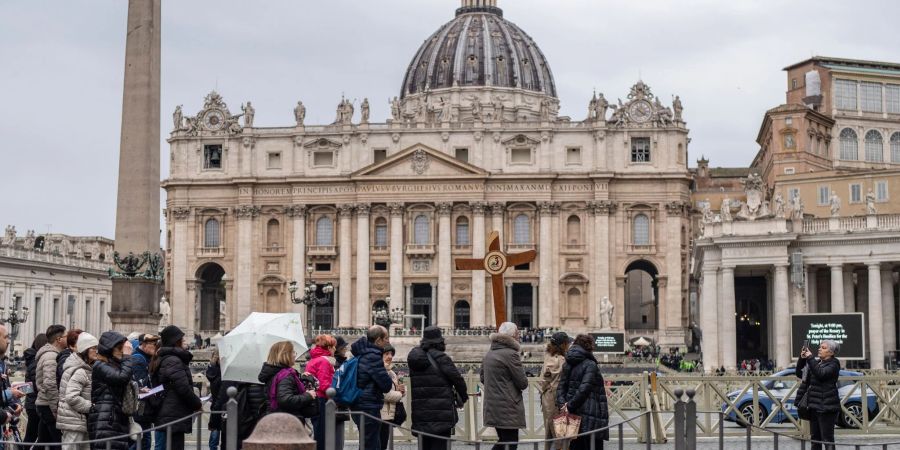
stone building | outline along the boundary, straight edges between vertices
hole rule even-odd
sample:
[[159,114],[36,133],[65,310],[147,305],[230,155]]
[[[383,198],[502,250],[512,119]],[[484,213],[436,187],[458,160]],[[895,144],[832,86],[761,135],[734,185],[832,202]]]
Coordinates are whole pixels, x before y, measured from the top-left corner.
[[24,237],[18,236],[15,227],[7,226],[0,247],[0,304],[6,316],[13,310],[19,311],[27,307],[29,312],[27,321],[15,329],[16,348],[20,350],[30,345],[35,335],[43,332],[52,324],[62,324],[68,327],[77,327],[93,333],[100,333],[111,328],[109,319],[111,282],[107,273],[111,266],[113,241],[102,237],[78,237],[59,234],[48,234],[36,236],[33,230],[28,230]]
[[242,105],[242,117],[231,112],[220,95],[212,91],[193,117],[176,110],[170,142],[171,170],[163,185],[167,192],[167,288],[174,324],[205,332],[232,327],[252,311],[304,311],[291,305],[287,288],[292,279],[303,285],[308,264],[316,282],[332,282],[336,288],[332,303],[318,308],[314,323],[321,329],[363,327],[372,323],[372,310],[391,307],[426,316],[426,322],[448,328],[475,328],[492,325],[491,286],[483,272],[455,271],[454,258],[483,258],[487,234],[496,229],[507,252],[537,249],[537,260],[508,270],[505,280],[510,317],[522,327],[563,327],[571,332],[601,329],[601,303],[606,296],[612,305],[610,328],[646,335],[672,347],[685,345],[690,192],[687,159],[688,134],[679,97],[668,107],[640,80],[629,89],[615,86],[617,102],[595,94],[583,119],[558,116],[559,101],[548,61],[531,37],[506,18],[494,0],[467,2],[417,50],[403,78],[402,91],[391,102],[391,117],[383,122],[370,117],[368,99],[358,104],[342,98],[333,124],[305,124],[306,107],[298,101],[288,125],[257,127],[251,102]]

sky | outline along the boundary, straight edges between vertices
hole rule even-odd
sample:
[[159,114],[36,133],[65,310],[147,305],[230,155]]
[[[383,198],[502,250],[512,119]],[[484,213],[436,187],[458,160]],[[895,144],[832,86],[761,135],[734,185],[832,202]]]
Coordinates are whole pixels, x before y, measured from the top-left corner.
[[[691,139],[690,162],[705,154],[713,166],[749,166],[758,149],[755,140],[764,112],[783,102],[786,83],[783,67],[817,55],[898,62],[900,40],[894,28],[900,9],[898,1],[783,0],[499,0],[505,16],[533,37],[549,60],[561,102],[560,114],[583,120],[592,91],[602,92],[612,101],[626,96],[631,85],[642,78],[663,101],[680,94]],[[460,0],[163,0],[162,71],[162,179],[168,172],[168,134],[175,105],[183,105],[186,116],[196,114],[206,93],[216,88],[235,113],[243,101],[253,101],[256,126],[292,126],[292,110],[298,99],[308,107],[307,124],[330,123],[342,94],[352,99],[370,98],[373,122],[389,117],[388,98],[398,94],[407,65],[422,42],[452,17]],[[127,0],[0,0],[0,226],[15,225],[21,236],[29,229],[85,236],[114,237]]]

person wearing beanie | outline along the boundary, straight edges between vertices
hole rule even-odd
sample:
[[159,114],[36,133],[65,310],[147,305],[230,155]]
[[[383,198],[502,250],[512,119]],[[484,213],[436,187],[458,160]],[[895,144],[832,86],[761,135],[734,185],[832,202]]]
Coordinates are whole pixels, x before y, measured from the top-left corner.
[[[160,347],[157,352],[157,357],[151,364],[150,369],[151,379],[154,386],[164,385],[166,394],[156,414],[154,423],[158,425],[169,423],[191,415],[202,408],[202,403],[198,396],[194,393],[191,373],[189,365],[194,355],[185,349],[184,332],[173,324],[163,329],[160,333]],[[171,426],[171,445],[169,450],[182,450],[184,446],[185,434],[192,432],[192,421],[184,420]]]
[[384,405],[381,410],[381,418],[384,422],[380,424],[380,436],[381,450],[387,449],[394,426],[402,426],[406,419],[406,415],[405,408],[402,401],[406,393],[406,387],[400,381],[398,376],[393,370],[393,359],[396,354],[396,349],[390,344],[386,344],[383,350],[383,360],[387,373],[392,378],[393,385],[390,391],[384,394]]
[[[545,439],[553,439],[553,418],[560,412],[556,406],[556,396],[563,367],[565,363],[565,356],[570,344],[570,337],[564,332],[556,332],[552,336],[546,348],[543,365],[540,374],[541,380],[539,385],[542,413],[545,429]],[[564,448],[565,440],[545,443],[545,449],[558,448]]]
[[92,363],[97,360],[97,349],[100,341],[90,333],[80,332],[74,346],[74,350],[64,362],[62,368],[62,375],[59,388],[60,394],[57,423],[57,428],[62,432],[62,450],[87,450],[91,447],[86,444],[71,444],[75,442],[87,441],[88,437],[87,418],[91,408]]
[[492,448],[496,450],[516,450],[519,437],[519,430],[526,427],[523,393],[528,387],[528,380],[524,370],[520,356],[519,331],[515,323],[505,322],[499,326],[498,332],[490,335],[491,348],[483,358],[481,380],[484,387],[484,427],[494,427],[498,436],[498,443]]
[[[424,330],[420,345],[412,349],[406,358],[410,370],[412,430],[444,437],[449,439],[459,419],[457,410],[468,400],[467,387],[464,378],[450,357],[445,353],[446,347],[440,327],[430,326]],[[422,448],[433,449],[449,449],[448,440],[426,436],[419,436]]]
[[88,414],[88,435],[91,440],[119,437],[114,440],[92,444],[92,449],[101,450],[108,448],[116,450],[127,450],[131,444],[128,435],[130,428],[130,419],[122,410],[122,399],[125,395],[125,391],[132,379],[133,366],[130,355],[132,350],[125,336],[113,331],[107,331],[100,336],[97,348],[97,360],[92,364],[91,401],[93,405]]

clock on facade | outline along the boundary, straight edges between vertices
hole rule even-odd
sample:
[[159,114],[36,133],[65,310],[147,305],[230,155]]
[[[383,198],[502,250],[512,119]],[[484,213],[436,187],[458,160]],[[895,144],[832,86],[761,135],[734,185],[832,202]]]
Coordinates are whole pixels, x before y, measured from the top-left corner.
[[224,125],[225,121],[225,117],[223,113],[219,110],[209,110],[205,115],[203,121],[204,126],[208,129],[214,131],[220,130]]
[[650,119],[652,114],[652,107],[650,103],[644,100],[640,100],[632,103],[629,108],[629,115],[631,119],[637,122],[644,122]]

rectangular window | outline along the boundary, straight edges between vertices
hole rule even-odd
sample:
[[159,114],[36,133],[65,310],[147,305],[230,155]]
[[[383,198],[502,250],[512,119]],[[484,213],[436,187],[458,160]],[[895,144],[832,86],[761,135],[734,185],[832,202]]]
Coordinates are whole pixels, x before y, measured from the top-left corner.
[[835,81],[835,105],[837,109],[856,111],[857,109],[857,81],[837,79]]
[[823,206],[829,205],[830,193],[830,186],[819,186],[818,191],[818,205]]
[[646,137],[637,137],[631,139],[631,163],[647,163],[651,162],[650,143],[650,138]]
[[581,155],[581,148],[568,148],[566,152],[566,164],[576,165],[581,164],[582,160]]
[[896,114],[900,114],[900,85],[892,84],[885,84],[886,109],[888,113]]
[[784,174],[788,175],[792,175],[795,174],[795,168],[793,167],[785,167],[784,170]]
[[468,148],[456,148],[455,151],[455,158],[458,160],[465,162],[469,162],[469,153]]
[[318,272],[331,272],[331,264],[329,263],[316,263],[315,266],[315,271]]
[[862,111],[869,112],[882,112],[882,87],[881,83],[861,82],[860,85],[861,107]]
[[531,149],[527,148],[518,148],[510,150],[510,164],[531,164],[531,157],[532,153]]
[[380,163],[386,160],[387,158],[387,150],[385,149],[374,149],[373,152],[373,163],[376,164]]
[[334,153],[330,151],[318,151],[314,152],[313,159],[313,163],[314,167],[326,167],[334,165]]
[[222,145],[218,144],[206,144],[204,147],[204,169],[222,169]]
[[526,263],[522,264],[514,266],[514,270],[519,271],[529,271],[530,269],[530,263]]
[[270,169],[282,169],[282,160],[281,156],[282,156],[280,152],[276,152],[272,153],[268,153],[267,168]]
[[54,297],[52,303],[52,323],[57,324],[61,323],[59,316],[60,309],[59,305],[60,305],[60,297]]
[[850,203],[861,203],[861,184],[850,184]]
[[373,270],[377,272],[386,272],[388,269],[388,263],[385,261],[375,261],[373,264]]
[[881,181],[876,181],[875,186],[876,184],[876,201],[880,202],[884,202],[888,201],[889,197],[888,192],[888,182],[883,180]]
[[797,197],[799,197],[799,189],[797,188],[790,188],[788,191],[788,200],[791,200]]

